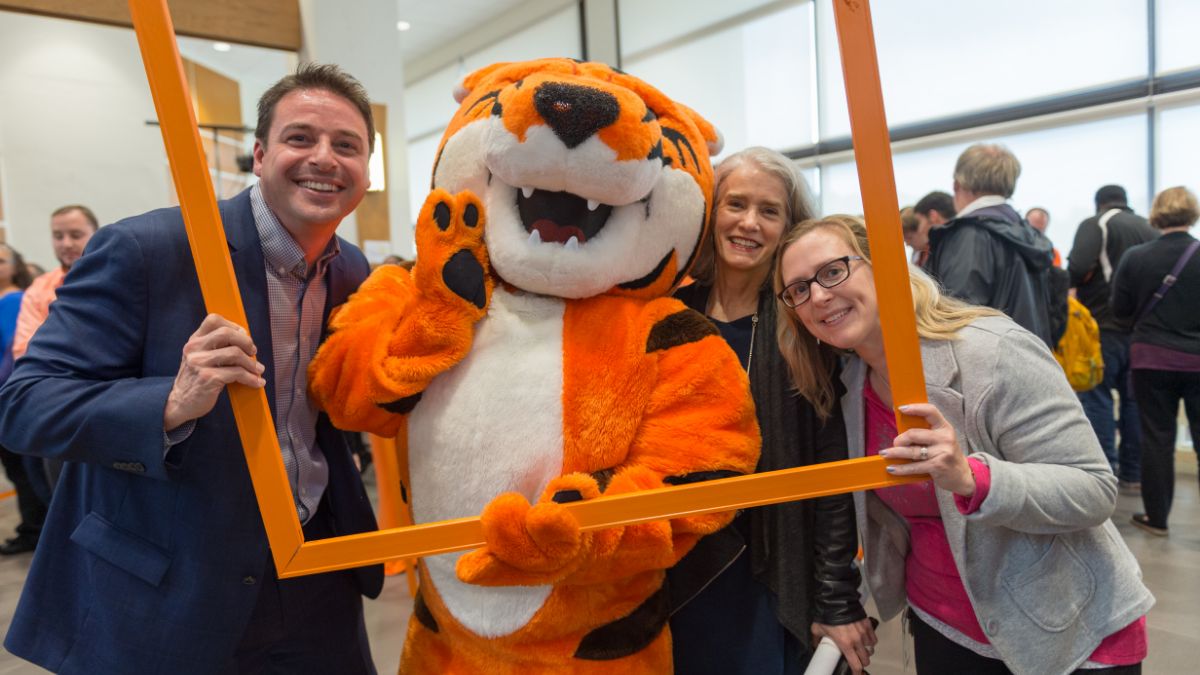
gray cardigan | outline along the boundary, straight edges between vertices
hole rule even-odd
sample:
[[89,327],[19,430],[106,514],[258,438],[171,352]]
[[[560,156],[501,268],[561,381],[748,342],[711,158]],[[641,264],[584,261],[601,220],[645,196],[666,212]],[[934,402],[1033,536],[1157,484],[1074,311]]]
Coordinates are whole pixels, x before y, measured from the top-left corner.
[[[1014,673],[1068,673],[1084,662],[1104,638],[1146,614],[1155,600],[1142,583],[1139,566],[1109,519],[1115,507],[1117,483],[1076,397],[1045,344],[1006,317],[986,317],[961,330],[956,341],[921,340],[928,398],[957,430],[960,448],[990,466],[991,491],[978,511],[965,517],[957,509],[952,492],[935,490],[953,557],[983,631]],[[905,573],[908,533],[906,522],[872,493],[854,493],[863,545],[866,580],[884,620],[895,616],[906,607]],[[846,357],[842,376],[847,392],[842,398],[850,457],[863,456],[864,430],[862,389],[867,368],[860,358]]]

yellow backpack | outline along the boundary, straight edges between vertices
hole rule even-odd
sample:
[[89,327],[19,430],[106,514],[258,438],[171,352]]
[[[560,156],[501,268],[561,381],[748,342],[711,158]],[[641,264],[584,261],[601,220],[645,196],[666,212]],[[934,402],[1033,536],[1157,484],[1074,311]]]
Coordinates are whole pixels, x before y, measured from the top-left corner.
[[1055,357],[1064,371],[1072,388],[1077,392],[1088,391],[1101,383],[1104,376],[1104,368],[1098,326],[1088,309],[1074,297],[1068,297],[1068,314],[1067,327],[1054,352]]

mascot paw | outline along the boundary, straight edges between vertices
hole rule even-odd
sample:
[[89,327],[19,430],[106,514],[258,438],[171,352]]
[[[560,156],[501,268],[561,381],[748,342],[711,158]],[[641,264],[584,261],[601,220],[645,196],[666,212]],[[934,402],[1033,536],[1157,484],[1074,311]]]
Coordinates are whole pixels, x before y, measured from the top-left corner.
[[532,506],[522,495],[514,493],[501,494],[482,511],[481,520],[486,543],[485,547],[460,557],[456,570],[459,578],[468,583],[496,586],[549,584],[565,578],[581,564],[591,547],[592,535],[580,531],[578,521],[562,503],[599,496],[599,488],[591,477],[579,473],[557,478],[548,486],[541,501]]
[[420,214],[416,228],[418,259],[414,272],[416,284],[427,292],[442,293],[470,304],[472,312],[480,318],[489,301],[493,283],[488,274],[488,260],[483,238],[485,215],[481,204],[475,195],[466,191],[453,195],[442,189],[435,189],[427,198]]

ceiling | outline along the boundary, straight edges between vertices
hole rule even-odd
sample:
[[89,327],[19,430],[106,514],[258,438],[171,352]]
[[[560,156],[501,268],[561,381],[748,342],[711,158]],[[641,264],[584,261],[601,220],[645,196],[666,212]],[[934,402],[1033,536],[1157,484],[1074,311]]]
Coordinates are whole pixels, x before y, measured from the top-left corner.
[[[419,57],[520,5],[528,0],[396,0],[398,17],[412,25],[408,31],[397,31],[402,57],[406,62]],[[289,52],[234,44],[230,51],[220,52],[213,49],[214,40],[179,36],[178,41],[181,55],[239,80],[271,82],[295,68],[295,55]]]
[[495,18],[521,4],[527,0],[397,0],[397,17],[411,24],[411,29],[400,33],[402,57],[406,62],[422,55]]

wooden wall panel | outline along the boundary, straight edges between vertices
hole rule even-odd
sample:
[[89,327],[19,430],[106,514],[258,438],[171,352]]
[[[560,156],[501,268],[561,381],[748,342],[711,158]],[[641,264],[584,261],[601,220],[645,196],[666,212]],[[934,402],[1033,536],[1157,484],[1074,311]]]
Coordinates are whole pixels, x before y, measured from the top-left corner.
[[[298,0],[167,0],[176,32],[181,35],[294,51],[298,51],[302,45],[301,22]],[[128,27],[132,27],[127,0],[0,0],[0,9]]]
[[[367,192],[356,211],[356,215],[359,247],[366,240],[377,240],[390,241],[390,222],[388,200],[388,189],[375,192]],[[371,103],[371,107],[377,132],[385,139],[387,136],[387,105]],[[376,145],[375,152],[380,154],[385,152],[384,144]],[[386,161],[384,161],[386,181],[390,189],[391,179],[386,174]]]

